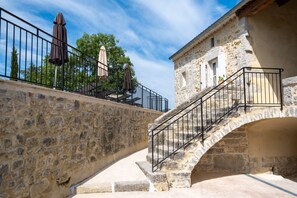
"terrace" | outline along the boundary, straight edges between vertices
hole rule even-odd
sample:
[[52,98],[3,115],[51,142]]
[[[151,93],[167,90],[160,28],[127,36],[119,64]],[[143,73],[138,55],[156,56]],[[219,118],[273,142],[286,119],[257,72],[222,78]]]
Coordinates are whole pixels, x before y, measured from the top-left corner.
[[[98,62],[95,58],[84,54],[79,50],[67,43],[67,53],[70,61],[57,67],[49,61],[50,48],[55,45],[52,42],[53,36],[23,19],[0,7],[0,25],[1,29],[0,34],[0,77],[7,79],[25,82],[37,85],[80,94],[127,104],[164,112],[168,112],[168,99],[159,94],[138,82],[133,83],[133,89],[129,91],[122,89],[123,77],[121,73],[115,69],[106,65],[112,80],[107,83],[97,77]],[[15,60],[18,67],[16,75],[12,75],[11,68],[13,53],[16,54]],[[55,67],[57,70],[57,74],[55,77]],[[100,65],[104,65],[102,62]]]

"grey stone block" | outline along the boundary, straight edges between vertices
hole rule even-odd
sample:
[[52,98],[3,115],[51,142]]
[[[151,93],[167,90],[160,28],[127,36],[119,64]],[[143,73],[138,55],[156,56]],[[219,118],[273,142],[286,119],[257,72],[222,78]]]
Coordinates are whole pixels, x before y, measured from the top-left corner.
[[226,170],[239,171],[245,166],[245,160],[243,155],[239,154],[237,156],[237,154],[235,155],[223,155],[225,156],[218,155],[214,157],[214,167],[220,169]]
[[155,188],[159,191],[165,191],[169,190],[169,188],[166,175],[165,173],[159,171],[153,172],[152,171],[152,167],[150,163],[146,161],[141,161],[143,162],[136,162],[136,163],[146,176],[154,185]]
[[296,76],[294,77],[287,78],[282,80],[283,86],[286,86],[293,85],[297,84],[297,77]]
[[115,192],[123,192],[140,191],[149,191],[149,187],[150,185],[148,181],[144,180],[142,181],[127,181],[115,182],[114,187]]
[[86,186],[82,185],[77,187],[76,189],[76,193],[78,194],[95,193],[111,193],[112,191],[112,187],[111,183],[105,182],[107,183],[101,183],[94,185],[87,185],[89,186],[85,185]]
[[284,90],[284,105],[289,106],[293,104],[292,101],[292,92],[291,87],[285,87]]

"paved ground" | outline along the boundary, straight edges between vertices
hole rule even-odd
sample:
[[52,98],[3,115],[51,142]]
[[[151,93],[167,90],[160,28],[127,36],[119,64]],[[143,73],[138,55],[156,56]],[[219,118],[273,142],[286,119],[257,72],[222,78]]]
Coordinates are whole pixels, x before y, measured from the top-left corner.
[[88,181],[87,181],[82,185],[90,185],[98,183],[112,182],[117,181],[130,181],[141,180],[145,180],[147,179],[143,172],[140,169],[135,162],[140,161],[145,161],[146,159],[147,149],[143,149],[143,150],[137,152],[120,160],[108,167],[104,170],[96,175]]
[[[227,175],[215,173],[207,174],[193,177],[193,184],[192,188],[182,189],[172,189],[166,192],[117,192],[119,193],[84,194],[76,195],[72,198],[153,198],[182,198],[205,197],[209,198],[212,197],[251,197],[256,198],[265,197],[269,198],[274,197],[297,197],[297,182],[296,178],[287,179],[280,176],[269,174],[259,174],[255,175],[249,174],[231,175]],[[96,184],[96,182],[139,180],[144,180],[144,175],[139,170],[138,166],[135,165],[135,161],[144,161],[147,150],[145,149],[119,161],[103,171],[93,178],[86,184]]]

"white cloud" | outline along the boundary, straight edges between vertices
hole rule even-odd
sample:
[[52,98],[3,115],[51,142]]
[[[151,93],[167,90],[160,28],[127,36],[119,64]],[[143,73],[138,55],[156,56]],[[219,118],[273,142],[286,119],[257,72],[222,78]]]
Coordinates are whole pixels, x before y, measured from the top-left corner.
[[173,102],[174,95],[173,90],[174,84],[173,77],[174,73],[173,66],[169,63],[166,61],[153,59],[149,59],[138,54],[138,52],[127,52],[128,56],[132,59],[131,60],[134,64],[134,71],[135,69],[137,79],[144,85],[156,92],[160,94],[169,99],[170,104],[170,108],[174,106],[174,100]]
[[114,34],[116,38],[120,40],[120,45],[124,48],[134,64],[138,80],[146,86],[168,98],[172,105],[174,100],[174,68],[173,63],[167,59],[180,48],[213,22],[217,18],[227,11],[226,7],[218,3],[218,0],[148,0],[113,1],[99,0],[62,0],[1,0],[1,6],[37,26],[51,33],[52,23],[54,17],[59,11],[63,12],[66,19],[69,39],[70,44],[75,45],[75,41],[85,32],[90,33],[103,33]]
[[213,15],[210,11],[212,7],[216,5],[216,1],[212,0],[205,0],[199,1],[199,5],[197,1],[189,0],[178,1],[174,0],[162,0],[164,1],[154,0],[149,1],[143,0],[134,0],[134,3],[138,4],[142,13],[144,18],[151,24],[145,31],[148,33],[148,37],[150,37],[162,43],[171,43],[174,45],[178,45],[183,44],[187,41],[195,36],[213,20]]

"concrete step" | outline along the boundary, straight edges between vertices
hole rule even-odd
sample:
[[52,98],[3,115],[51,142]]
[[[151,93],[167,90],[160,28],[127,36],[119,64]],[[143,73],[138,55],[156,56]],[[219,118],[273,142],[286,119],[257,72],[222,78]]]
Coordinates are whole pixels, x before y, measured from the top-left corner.
[[[158,153],[154,151],[154,163],[155,165],[157,161],[159,164],[159,162],[163,163],[163,162],[167,163],[169,160],[173,160],[180,159],[184,156],[184,151],[185,150],[181,149],[179,150],[174,153],[172,153],[168,158],[168,153],[164,153],[165,155],[161,154],[163,153]],[[152,153],[148,153],[146,158],[148,163],[152,164]],[[166,159],[163,158],[167,157],[166,158]]]
[[[161,159],[165,158],[164,157],[161,153],[157,154],[158,153],[154,153],[154,160]],[[146,161],[150,163],[152,163],[152,153],[148,153],[146,157]]]
[[[167,148],[169,144],[170,147],[174,147],[175,149],[184,146],[188,141],[194,139],[192,138],[197,138],[201,137],[201,132],[197,133],[196,131],[192,133],[193,132],[182,132],[184,131],[177,132],[177,131],[173,134],[175,135],[171,134],[170,136],[165,136],[161,138],[159,136],[159,140],[158,138],[155,138],[154,142],[155,146],[155,151],[165,143],[165,145]],[[148,142],[150,146],[153,143],[152,142],[150,138]],[[152,152],[151,146],[150,148],[149,146],[149,152]],[[160,144],[156,144],[157,140],[158,139],[159,143]]]
[[93,193],[109,193],[113,191],[112,188],[112,184],[110,183],[97,183],[99,184],[89,185],[85,185],[77,186],[76,189],[76,194],[80,194]]
[[167,191],[169,190],[169,186],[167,180],[166,174],[160,171],[157,171],[153,172],[152,170],[152,166],[149,162],[145,161],[140,161],[142,162],[136,162],[136,163],[146,176],[149,180],[152,184],[153,182],[154,188],[158,191]]
[[177,138],[182,142],[184,140],[188,140],[193,138],[197,136],[199,136],[200,133],[196,131],[192,131],[191,130],[187,131],[180,131],[175,133],[175,138],[173,139],[177,139]]
[[154,149],[154,151],[157,155],[158,153],[161,154],[163,156],[168,156],[169,154],[175,152],[173,151],[177,149],[178,148],[174,148],[171,144],[170,146],[169,143],[167,145],[167,141],[164,146],[162,145],[156,146]]
[[[167,144],[172,145],[173,141],[174,142],[176,143],[177,141],[181,142],[185,141],[184,142],[197,136],[201,136],[201,132],[200,127],[196,127],[197,129],[199,128],[199,130],[195,130],[195,127],[194,130],[193,132],[191,127],[189,130],[183,129],[185,130],[175,130],[173,134],[173,130],[170,134],[165,131],[163,134],[162,132],[155,136],[154,139],[154,144],[157,145],[162,145],[164,141]],[[149,143],[151,143],[151,139],[150,138]]]
[[150,188],[150,183],[146,180],[142,180],[144,181],[125,181],[115,182],[114,185],[114,191],[117,192],[129,192],[140,191],[144,191],[148,192]]
[[[175,148],[173,149],[184,147],[186,146],[184,144],[188,141],[194,137],[192,136],[191,138],[186,138],[188,139],[184,138],[183,140],[181,136],[180,139],[177,139],[177,137],[174,139],[170,139],[169,141],[169,145],[173,147]],[[197,138],[198,138],[202,135],[199,134]]]
[[[159,152],[160,158],[163,158],[163,155],[168,155],[171,153],[180,151],[178,150],[184,148],[185,148],[189,142],[190,141],[196,138],[201,138],[202,134],[200,133],[182,132],[181,132],[178,134],[174,136],[176,137],[167,139],[165,138],[159,145],[155,145],[154,147],[154,151],[157,155]],[[151,150],[150,151],[151,153]]]
[[76,187],[76,194],[103,193],[122,192],[127,192],[142,191],[149,192],[150,188],[150,184],[148,180],[139,180],[141,181],[136,180],[134,181],[120,181],[109,183],[99,183],[91,185],[84,185]]
[[139,168],[135,161],[142,160],[146,160],[147,149],[142,149],[144,150],[139,151],[128,156],[116,162],[105,169],[99,172],[95,175],[84,181],[72,187],[72,192],[77,194],[96,193],[111,193],[124,192],[145,191],[147,192],[152,190],[153,188],[151,184],[147,178]]

